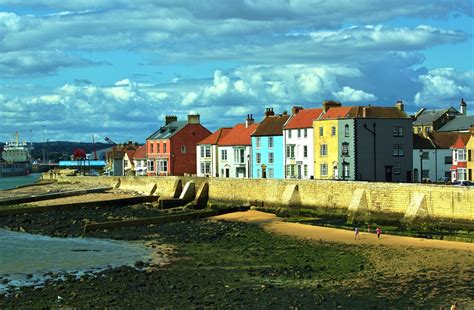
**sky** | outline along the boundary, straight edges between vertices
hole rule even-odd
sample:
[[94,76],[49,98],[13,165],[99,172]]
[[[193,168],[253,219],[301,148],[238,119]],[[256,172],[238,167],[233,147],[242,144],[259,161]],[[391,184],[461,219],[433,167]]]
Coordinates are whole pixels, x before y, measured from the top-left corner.
[[458,108],[462,97],[468,103],[468,114],[474,114],[474,17],[472,0],[202,0],[34,0],[0,0],[0,141],[9,141],[13,132],[19,132],[21,139],[35,142],[60,140],[89,142],[94,138],[102,143],[106,136],[116,142],[135,141],[142,142],[163,124],[165,115],[176,115],[184,121],[189,113],[199,113],[203,125],[212,131],[244,122],[247,114],[252,114],[257,122],[261,119],[266,107],[273,107],[275,112],[291,111],[292,106],[301,105],[307,108],[321,107],[323,100],[338,100],[344,105],[362,105],[393,106],[397,100],[402,100],[408,112],[452,106]]

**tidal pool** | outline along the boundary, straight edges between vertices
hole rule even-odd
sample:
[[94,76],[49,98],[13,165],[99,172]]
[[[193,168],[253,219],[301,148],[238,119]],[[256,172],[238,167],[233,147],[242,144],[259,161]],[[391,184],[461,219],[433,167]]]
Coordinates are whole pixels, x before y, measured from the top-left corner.
[[126,265],[132,265],[137,261],[149,261],[151,252],[143,244],[105,239],[87,238],[59,238],[16,232],[0,229],[0,292],[5,292],[9,286],[34,285],[40,285],[45,276],[52,273],[73,273],[80,274],[84,272]]

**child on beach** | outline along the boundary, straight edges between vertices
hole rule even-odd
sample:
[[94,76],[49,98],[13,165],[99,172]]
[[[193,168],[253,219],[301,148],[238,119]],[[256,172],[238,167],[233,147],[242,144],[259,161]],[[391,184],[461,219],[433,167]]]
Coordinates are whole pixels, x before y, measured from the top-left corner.
[[358,227],[355,227],[355,239],[357,239],[359,234],[359,230]]
[[378,239],[380,239],[380,236],[382,231],[380,227],[377,227],[376,232]]

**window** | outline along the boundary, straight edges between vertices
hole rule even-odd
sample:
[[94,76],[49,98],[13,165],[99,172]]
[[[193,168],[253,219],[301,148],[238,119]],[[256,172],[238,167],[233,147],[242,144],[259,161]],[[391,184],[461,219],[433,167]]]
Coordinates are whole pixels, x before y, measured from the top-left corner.
[[401,166],[399,162],[395,162],[397,163],[394,163],[393,169],[393,173],[396,175],[400,175],[401,173]]
[[306,158],[308,157],[308,148],[305,144],[303,147],[303,157]]
[[327,156],[328,152],[327,144],[321,144],[320,147],[320,156]]
[[429,133],[431,129],[430,127],[426,127],[425,130],[426,133]]
[[350,134],[349,130],[349,126],[350,125],[346,124],[344,129],[345,133],[345,137],[349,137],[349,132]]
[[205,146],[205,156],[206,158],[210,158],[211,156],[211,147],[212,146],[209,145]]
[[157,146],[157,153],[160,153],[160,144],[158,141]]
[[307,137],[307,130],[306,127],[303,131],[304,137]]
[[203,158],[205,157],[205,147],[204,146],[200,146],[200,157]]
[[451,165],[453,161],[452,156],[445,156],[444,161],[445,164],[447,164]]
[[399,144],[394,144],[393,147],[393,156],[396,157],[400,157],[404,156],[404,149],[403,145]]
[[297,132],[297,137],[300,138],[301,136],[301,129],[298,129]]
[[166,153],[167,151],[167,144],[165,143],[163,143],[163,153]]
[[150,144],[150,153],[153,153],[154,151],[154,146],[153,142],[150,142],[149,146]]
[[342,156],[349,156],[349,143],[345,142],[342,143],[342,148],[341,152]]
[[421,155],[421,159],[425,160],[423,159],[429,159],[429,152],[422,152]]
[[125,168],[128,167],[128,161],[124,159],[123,162],[123,164]]
[[186,146],[184,145],[182,146],[181,147],[181,152],[182,154],[186,154]]
[[259,164],[261,163],[261,154],[260,153],[256,153],[256,163]]
[[236,148],[235,150],[234,148],[234,160],[236,163],[243,164],[245,163],[245,150],[240,148]]
[[221,150],[221,160],[227,160],[227,150]]
[[471,150],[468,150],[468,157],[467,161],[472,161],[471,152]]
[[295,157],[295,145],[287,145],[286,150],[286,157],[292,159],[296,158]]
[[257,169],[257,178],[261,178],[261,170],[259,169]]
[[268,160],[269,164],[273,164],[274,162],[274,154],[275,153],[271,152],[267,155],[269,155],[269,159]]
[[269,148],[273,148],[274,146],[274,139],[273,137],[269,137],[268,140],[268,146]]
[[261,144],[261,139],[262,138],[258,137],[256,139],[256,148],[260,148]]
[[335,136],[336,134],[336,128],[337,127],[333,126],[331,128],[331,136]]
[[290,178],[294,178],[295,176],[295,165],[287,165],[287,177]]
[[399,126],[394,126],[393,129],[393,136],[396,137],[402,137],[404,136],[403,131],[403,127]]
[[308,165],[304,165],[304,177],[307,177],[308,175]]
[[344,178],[350,177],[350,165],[348,163],[344,163],[346,164],[343,164],[343,170]]
[[204,174],[210,174],[211,172],[211,163],[209,162],[201,162],[200,167],[201,165],[201,172]]
[[429,170],[427,169],[428,170],[423,169],[422,172],[422,178],[425,179],[429,179]]
[[320,164],[320,175],[323,176],[327,176],[328,174],[328,168],[327,164],[323,163],[324,164]]
[[457,161],[466,161],[466,151],[463,149],[458,149],[457,152]]
[[268,168],[268,178],[274,178],[274,169],[272,168]]
[[158,172],[167,172],[168,170],[168,161],[166,160],[159,160],[157,163],[158,167],[157,168]]
[[319,129],[319,136],[323,136],[324,131],[322,126],[320,126]]
[[147,170],[150,171],[154,171],[154,161],[148,161],[147,164]]

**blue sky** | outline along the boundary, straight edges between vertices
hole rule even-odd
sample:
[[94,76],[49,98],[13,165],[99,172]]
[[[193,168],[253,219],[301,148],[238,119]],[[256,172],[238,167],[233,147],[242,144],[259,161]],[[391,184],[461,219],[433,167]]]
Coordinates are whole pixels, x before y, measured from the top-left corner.
[[403,100],[408,111],[413,112],[421,108],[458,107],[462,97],[467,101],[469,113],[474,113],[474,17],[472,0],[386,0],[382,1],[326,0],[307,1],[301,0],[206,0],[196,1],[174,0],[85,0],[81,1],[21,0],[0,0],[0,141],[6,141],[15,130],[25,139],[29,139],[29,130],[33,132],[33,141],[41,141],[43,125],[49,140],[89,141],[93,133],[100,142],[107,136],[118,142],[132,140],[143,142],[148,135],[161,126],[165,115],[170,113],[184,119],[189,112],[200,113],[202,123],[211,130],[241,122],[251,113],[259,121],[266,106],[278,112],[291,110],[291,106],[320,107],[323,100],[339,100],[344,105],[374,105],[391,106],[398,100]]

